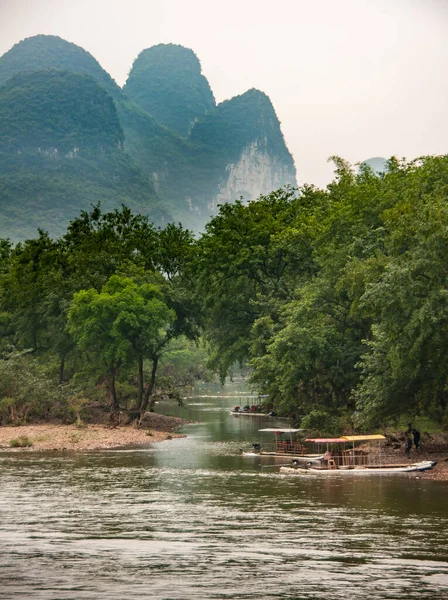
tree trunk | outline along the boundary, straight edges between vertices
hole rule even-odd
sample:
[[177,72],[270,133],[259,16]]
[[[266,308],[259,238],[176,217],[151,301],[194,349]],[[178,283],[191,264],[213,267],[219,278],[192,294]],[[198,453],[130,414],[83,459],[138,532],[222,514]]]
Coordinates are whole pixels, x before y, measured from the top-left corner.
[[112,411],[120,409],[117,397],[115,384],[116,372],[117,370],[115,366],[114,366],[109,369],[107,379],[107,383],[109,395],[111,406]]
[[440,391],[442,392],[439,392],[437,396],[438,396],[437,401],[438,399],[439,411],[440,415],[439,419],[441,423],[442,422],[446,413],[447,407],[447,393],[444,391]]
[[148,404],[152,413],[155,401],[150,401],[155,384],[157,367],[158,365],[158,357],[153,359],[153,361],[151,374],[151,378],[145,391],[143,402],[140,409],[140,418],[142,417],[148,408]]
[[64,381],[64,371],[65,363],[65,359],[62,355],[60,362],[59,373],[59,382],[61,385]]
[[143,362],[143,357],[139,355],[138,362],[138,383],[139,387],[138,392],[138,397],[137,410],[141,411],[142,406],[143,402],[144,392],[144,385]]

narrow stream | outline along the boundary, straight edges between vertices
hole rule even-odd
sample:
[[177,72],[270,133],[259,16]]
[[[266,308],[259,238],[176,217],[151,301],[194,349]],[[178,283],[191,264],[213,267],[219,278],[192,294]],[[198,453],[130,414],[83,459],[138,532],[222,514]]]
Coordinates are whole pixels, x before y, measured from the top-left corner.
[[185,408],[157,405],[158,412],[182,416],[200,422],[184,427],[187,437],[133,450],[57,454],[4,452],[0,454],[0,599],[73,600],[107,598],[111,600],[254,599],[416,599],[447,600],[448,594],[448,484],[408,475],[350,478],[308,478],[280,476],[269,458],[243,457],[240,450],[262,440],[258,429],[288,424],[272,418],[235,416],[229,414],[230,407],[248,401],[235,384],[223,388],[210,386],[199,389]]

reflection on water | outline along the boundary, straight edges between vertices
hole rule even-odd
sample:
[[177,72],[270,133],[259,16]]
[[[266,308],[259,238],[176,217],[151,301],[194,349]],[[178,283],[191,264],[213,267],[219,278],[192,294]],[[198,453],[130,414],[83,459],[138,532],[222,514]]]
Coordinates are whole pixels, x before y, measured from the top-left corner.
[[364,478],[288,478],[277,474],[271,459],[241,456],[240,449],[260,440],[259,428],[286,424],[272,419],[229,415],[229,408],[240,401],[226,389],[217,397],[202,390],[186,408],[159,405],[157,410],[201,421],[185,428],[188,437],[143,449],[76,454],[0,454],[0,598],[5,599],[154,599],[340,599],[344,598],[395,599],[448,599],[447,485],[407,475]]

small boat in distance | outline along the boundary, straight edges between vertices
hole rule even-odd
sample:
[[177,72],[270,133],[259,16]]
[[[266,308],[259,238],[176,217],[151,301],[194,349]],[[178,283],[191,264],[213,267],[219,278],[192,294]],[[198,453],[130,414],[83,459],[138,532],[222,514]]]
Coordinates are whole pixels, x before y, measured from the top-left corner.
[[[338,438],[309,438],[304,442],[316,444],[318,450],[325,445],[327,449],[321,458],[312,460],[304,464],[300,461],[293,458],[291,466],[281,466],[279,470],[280,474],[295,475],[302,475],[319,474],[328,476],[339,475],[381,474],[406,473],[431,469],[436,465],[436,461],[423,461],[411,463],[398,464],[383,462],[381,452],[377,452],[374,461],[367,451],[355,447],[356,442],[380,441],[386,438],[380,434],[370,435],[342,436]],[[347,449],[346,444],[352,442],[352,447]]]
[[236,406],[230,411],[230,414],[238,416],[261,416],[265,417],[272,416],[276,416],[274,412],[270,413],[263,412],[262,406],[258,404],[254,404],[250,405],[245,405],[244,407]]

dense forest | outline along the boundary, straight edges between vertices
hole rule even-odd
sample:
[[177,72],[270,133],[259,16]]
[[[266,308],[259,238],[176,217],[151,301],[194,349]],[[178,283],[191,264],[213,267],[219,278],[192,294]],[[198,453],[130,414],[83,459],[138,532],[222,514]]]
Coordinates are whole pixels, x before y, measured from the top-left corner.
[[335,179],[325,190],[314,187],[283,188],[253,201],[225,204],[208,224],[205,233],[197,238],[178,224],[156,229],[145,217],[125,208],[103,213],[98,205],[72,221],[63,237],[52,239],[42,230],[36,238],[13,245],[7,239],[0,243],[0,413],[2,422],[19,422],[35,418],[83,419],[92,402],[107,402],[111,409],[129,409],[138,416],[152,407],[156,393],[165,393],[178,398],[183,386],[214,372],[224,379],[240,364],[248,367],[252,388],[267,397],[268,407],[306,427],[327,433],[379,427],[406,417],[425,415],[448,427],[448,366],[446,362],[448,339],[447,249],[448,245],[448,155],[407,162],[390,159],[383,174],[363,163],[358,170],[335,156]]

